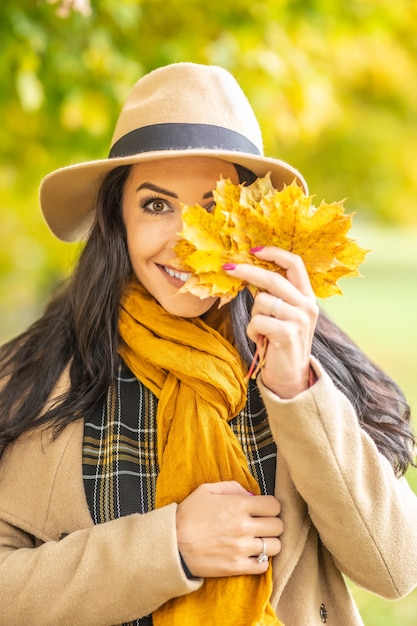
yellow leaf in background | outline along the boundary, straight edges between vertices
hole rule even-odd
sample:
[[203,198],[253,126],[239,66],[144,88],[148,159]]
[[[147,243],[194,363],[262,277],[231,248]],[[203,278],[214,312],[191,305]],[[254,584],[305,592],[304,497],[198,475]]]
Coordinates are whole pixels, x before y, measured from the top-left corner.
[[274,189],[268,176],[258,179],[251,185],[235,185],[228,179],[219,180],[213,197],[216,203],[213,213],[209,213],[199,205],[183,206],[183,223],[182,238],[175,247],[175,253],[182,267],[193,274],[179,291],[192,293],[202,298],[210,296],[219,297],[221,305],[231,300],[246,285],[238,279],[228,276],[221,267],[226,263],[250,263],[285,275],[284,270],[273,263],[259,260],[249,252],[251,248],[259,246],[274,246],[288,250],[300,256],[303,260],[316,297],[323,298],[342,293],[337,284],[338,279],[359,275],[358,267],[363,262],[368,251],[363,249],[353,240],[346,236],[352,224],[352,216],[344,213],[343,202],[327,203],[323,202],[316,208],[311,203],[311,197],[305,195],[300,187],[294,183],[285,187],[280,192]]

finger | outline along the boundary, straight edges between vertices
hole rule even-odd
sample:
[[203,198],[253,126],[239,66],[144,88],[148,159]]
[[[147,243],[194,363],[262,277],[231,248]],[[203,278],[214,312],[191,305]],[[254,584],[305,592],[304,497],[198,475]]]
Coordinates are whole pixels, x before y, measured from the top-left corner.
[[[315,296],[305,267],[301,258],[288,252],[292,258],[292,270],[286,270],[286,276],[283,276],[279,273],[250,264],[226,264],[223,268],[226,273],[272,294],[281,297],[289,303],[295,305],[299,305],[301,296],[307,297],[315,301]],[[273,250],[279,250],[275,248],[270,248]]]
[[315,324],[318,312],[318,308],[316,302],[304,298],[303,305],[298,306],[290,305],[283,300],[265,292],[261,292],[256,296],[252,310],[251,319],[251,325],[256,329],[255,332],[261,335],[268,335],[271,333],[276,333],[279,327],[284,328],[281,323],[280,327],[276,322],[289,322],[300,327],[309,327]]
[[264,496],[257,496],[253,497],[247,502],[248,508],[248,512],[253,518],[260,517],[269,517],[273,518],[277,517],[280,513],[281,509],[281,504],[274,496],[270,495]]
[[[277,297],[280,297],[288,303],[295,306],[300,305],[305,294],[294,285],[285,277],[276,272],[262,268],[247,264],[237,264],[234,269],[230,269],[224,270],[230,275],[258,288],[259,290],[267,292]],[[311,291],[311,285],[305,287],[304,292]],[[314,297],[310,293],[308,297]]]
[[281,550],[281,541],[276,537],[255,537],[251,542],[251,557],[257,559],[261,554],[265,554],[268,557],[273,557],[277,555]]
[[250,536],[267,538],[277,538],[281,536],[284,531],[284,525],[282,519],[278,517],[266,517],[264,518],[253,518],[251,523],[248,528],[247,532]]
[[259,315],[265,316],[277,319],[287,319],[293,315],[294,308],[293,305],[289,305],[284,299],[263,291],[258,293],[255,297],[252,309],[252,317]]
[[255,298],[251,315],[251,320],[247,328],[247,332],[251,339],[256,342],[259,337],[266,336],[284,339],[283,332],[287,328],[286,323],[290,322],[295,331],[296,328],[312,329],[308,333],[309,337],[315,326],[318,314],[318,306],[315,300],[302,296],[303,302],[298,306],[290,305],[282,299],[271,295],[265,292],[260,292]]
[[300,256],[280,248],[270,246],[266,246],[252,253],[258,258],[267,261],[272,261],[278,266],[285,270],[286,278],[302,293],[309,296],[314,295],[304,262]]

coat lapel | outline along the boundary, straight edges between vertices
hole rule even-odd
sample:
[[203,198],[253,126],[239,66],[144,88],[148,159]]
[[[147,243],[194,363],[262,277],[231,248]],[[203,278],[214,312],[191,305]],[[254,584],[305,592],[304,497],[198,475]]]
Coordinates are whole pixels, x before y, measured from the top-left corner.
[[281,540],[282,545],[281,552],[273,559],[273,576],[274,586],[271,600],[273,607],[276,605],[294,569],[298,562],[306,544],[307,536],[312,523],[308,513],[307,505],[296,490],[288,469],[287,463],[278,450],[275,496],[281,504],[281,517],[284,523],[284,530]]

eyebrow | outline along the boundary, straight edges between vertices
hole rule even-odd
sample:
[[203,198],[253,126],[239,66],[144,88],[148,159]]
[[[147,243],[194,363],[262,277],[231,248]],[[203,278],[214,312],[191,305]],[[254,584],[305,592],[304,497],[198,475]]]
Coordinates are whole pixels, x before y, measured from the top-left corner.
[[[167,196],[178,199],[178,195],[171,191],[149,182],[144,182],[137,188],[137,192],[143,189],[148,189],[157,193],[160,193]],[[214,192],[210,191],[205,193],[201,198],[206,199],[213,197],[213,193]]]
[[178,195],[168,190],[149,182],[144,182],[138,187],[136,191],[139,191],[143,189],[148,189],[164,195],[178,199]]

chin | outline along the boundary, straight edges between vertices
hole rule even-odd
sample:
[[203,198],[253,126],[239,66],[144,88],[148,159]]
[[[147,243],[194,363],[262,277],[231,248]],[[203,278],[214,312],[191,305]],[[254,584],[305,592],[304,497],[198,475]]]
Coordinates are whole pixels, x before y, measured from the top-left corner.
[[192,296],[192,301],[190,301],[190,296],[187,296],[188,302],[184,300],[180,303],[179,298],[182,296],[178,296],[178,300],[175,296],[170,302],[160,302],[161,306],[170,314],[178,317],[187,318],[193,318],[201,316],[208,312],[216,302],[216,298],[211,298],[207,300],[202,300],[196,296]]

